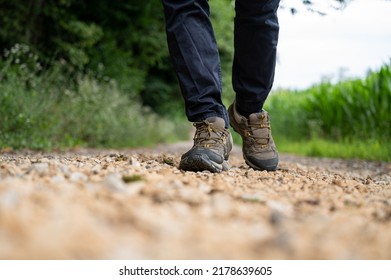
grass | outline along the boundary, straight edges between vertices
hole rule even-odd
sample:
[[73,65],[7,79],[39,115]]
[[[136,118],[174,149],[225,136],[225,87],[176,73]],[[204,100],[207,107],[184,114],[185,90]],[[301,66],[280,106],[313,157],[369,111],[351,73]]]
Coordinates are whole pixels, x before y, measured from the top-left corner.
[[23,148],[48,150],[55,149],[61,149],[78,146],[83,147],[124,147],[149,146],[159,143],[173,142],[186,137],[185,124],[181,121],[173,121],[162,118],[141,105],[137,100],[129,98],[127,94],[119,89],[114,81],[101,81],[89,74],[70,75],[66,74],[61,65],[55,65],[45,71],[39,71],[36,67],[36,61],[29,62],[29,48],[20,48],[14,52],[23,52],[17,56],[18,60],[12,57],[0,64],[0,148],[8,148],[19,149]]
[[332,142],[332,141],[319,138],[315,138],[307,141],[288,141],[285,139],[275,139],[280,152],[298,154],[308,156],[339,158],[343,158],[347,159],[352,158],[372,160],[391,161],[391,146],[375,140],[363,141],[352,141]]
[[[334,141],[318,137],[314,137],[310,139],[302,140],[293,140],[285,135],[275,133],[273,128],[273,137],[276,143],[279,153],[287,153],[300,155],[317,157],[340,158],[348,159],[352,158],[370,160],[378,160],[391,162],[391,146],[388,142],[371,139],[365,141],[363,140],[348,140]],[[242,145],[242,140],[238,134],[231,129],[231,132],[235,145]],[[272,124],[272,129],[274,126],[274,121]]]
[[6,83],[0,84],[0,90],[2,94],[0,98],[0,112],[2,119],[0,126],[0,147],[43,149],[64,148],[78,146],[103,147],[149,146],[158,143],[172,142],[185,136],[180,130],[181,124],[177,124],[159,117],[128,98],[113,85],[101,84],[89,78],[83,78],[77,81],[76,88],[72,90],[65,88],[47,88],[37,85],[37,89],[28,89],[24,86],[10,80]]
[[283,90],[271,95],[268,100],[266,109],[271,111],[273,134],[280,151],[315,156],[350,158],[356,158],[391,161],[391,72],[391,64],[386,64],[378,71],[368,73],[367,78],[347,80],[334,84],[326,81],[303,91],[297,91]]

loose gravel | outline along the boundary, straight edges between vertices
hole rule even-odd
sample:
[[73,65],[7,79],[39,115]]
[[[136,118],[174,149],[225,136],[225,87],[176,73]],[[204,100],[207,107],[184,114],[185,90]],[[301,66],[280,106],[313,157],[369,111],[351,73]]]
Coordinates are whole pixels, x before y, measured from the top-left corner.
[[219,174],[207,172],[185,172],[177,169],[181,153],[189,148],[189,142],[150,149],[128,150],[78,150],[70,152],[45,153],[25,151],[19,152],[1,152],[0,157],[0,259],[391,259],[391,163],[313,158],[282,155],[279,170],[275,172],[262,172],[254,170],[245,165],[237,146],[230,159],[231,169]]

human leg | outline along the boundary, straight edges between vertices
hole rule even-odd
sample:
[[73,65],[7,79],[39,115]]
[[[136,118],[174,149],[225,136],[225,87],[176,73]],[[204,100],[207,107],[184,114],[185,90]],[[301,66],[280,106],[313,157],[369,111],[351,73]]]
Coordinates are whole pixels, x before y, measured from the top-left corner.
[[238,111],[247,116],[252,113],[261,111],[264,103],[272,87],[276,61],[277,47],[279,28],[277,15],[277,11],[279,4],[279,0],[256,1],[257,0],[236,0],[235,10],[236,14],[235,18],[234,43],[235,50],[232,74],[234,91],[236,92],[236,102]]
[[232,146],[232,137],[228,129],[229,121],[227,112],[221,100],[222,87],[220,61],[217,45],[209,17],[209,6],[207,0],[162,0],[165,12],[167,37],[170,53],[185,102],[186,114],[189,120],[194,123],[196,130],[193,147],[189,151],[182,155],[179,168],[184,170],[195,171],[208,170],[212,172],[220,172],[228,169],[228,159]]
[[209,117],[220,117],[224,119],[227,127],[229,122],[227,112],[221,100],[222,86],[220,60],[217,46],[212,25],[209,18],[209,6],[207,0],[162,0],[165,12],[166,22],[167,41],[174,68],[178,78],[182,94],[185,101],[186,114],[190,122],[199,122],[204,120]]
[[233,86],[236,93],[236,100],[229,108],[230,123],[234,130],[242,136],[243,142],[243,155],[245,160],[248,165],[255,169],[272,171],[277,169],[278,162],[278,152],[271,134],[270,119],[269,114],[262,109],[265,101],[272,87],[276,61],[276,50],[278,39],[279,26],[276,12],[279,4],[279,0],[258,1],[250,0],[236,0],[235,35],[235,51],[233,67]]

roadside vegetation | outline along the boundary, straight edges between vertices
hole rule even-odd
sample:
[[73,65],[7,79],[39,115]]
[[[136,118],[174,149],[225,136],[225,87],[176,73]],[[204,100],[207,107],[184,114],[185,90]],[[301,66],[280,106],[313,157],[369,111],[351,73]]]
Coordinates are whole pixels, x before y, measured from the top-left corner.
[[[123,2],[102,0],[90,2],[71,0],[46,2],[33,0],[28,6],[21,0],[5,2],[0,10],[1,27],[0,34],[0,148],[24,149],[65,149],[75,147],[124,147],[145,146],[188,139],[190,124],[185,120],[183,103],[175,75],[172,69],[165,40],[163,9],[159,0],[131,0]],[[273,133],[280,151],[309,155],[384,160],[391,161],[391,129],[390,125],[391,81],[390,65],[386,64],[379,70],[371,73],[364,79],[342,81],[336,84],[325,82],[303,91],[280,90],[271,94],[265,108],[271,112]],[[212,18],[220,51],[223,77],[223,100],[227,107],[235,96],[231,86],[231,68],[233,53],[233,25],[234,9],[231,1],[224,0],[210,1]],[[236,144],[241,142],[236,135]]]
[[1,117],[0,126],[0,147],[18,149],[22,148],[39,149],[59,149],[73,147],[112,147],[149,146],[154,144],[171,142],[187,136],[184,132],[185,123],[166,119],[159,116],[147,107],[143,107],[136,99],[132,99],[120,89],[115,80],[103,80],[91,74],[82,74],[72,77],[60,63],[53,64],[48,71],[43,71],[36,55],[31,52],[28,46],[17,44],[8,51],[7,56],[0,69],[0,112]]
[[271,95],[266,106],[272,112],[273,122],[273,132],[281,150],[287,152],[301,153],[305,155],[335,157],[391,160],[391,64],[386,64],[377,71],[369,72],[365,79],[354,79],[341,81],[335,84],[326,81],[302,91],[296,91],[282,90]]

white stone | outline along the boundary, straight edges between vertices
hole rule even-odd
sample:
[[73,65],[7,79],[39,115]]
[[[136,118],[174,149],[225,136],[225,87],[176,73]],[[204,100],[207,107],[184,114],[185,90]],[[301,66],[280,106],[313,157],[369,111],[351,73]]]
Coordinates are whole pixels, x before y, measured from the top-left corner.
[[111,191],[122,192],[126,191],[126,186],[122,179],[121,175],[119,174],[111,174],[107,176],[104,181],[104,185],[107,189]]
[[76,182],[82,182],[80,181],[84,182],[88,180],[88,177],[84,174],[79,172],[75,172],[71,174],[69,178],[71,180],[69,181]]
[[32,170],[33,170],[38,173],[41,174],[47,173],[49,169],[49,167],[48,163],[36,163],[32,165]]

